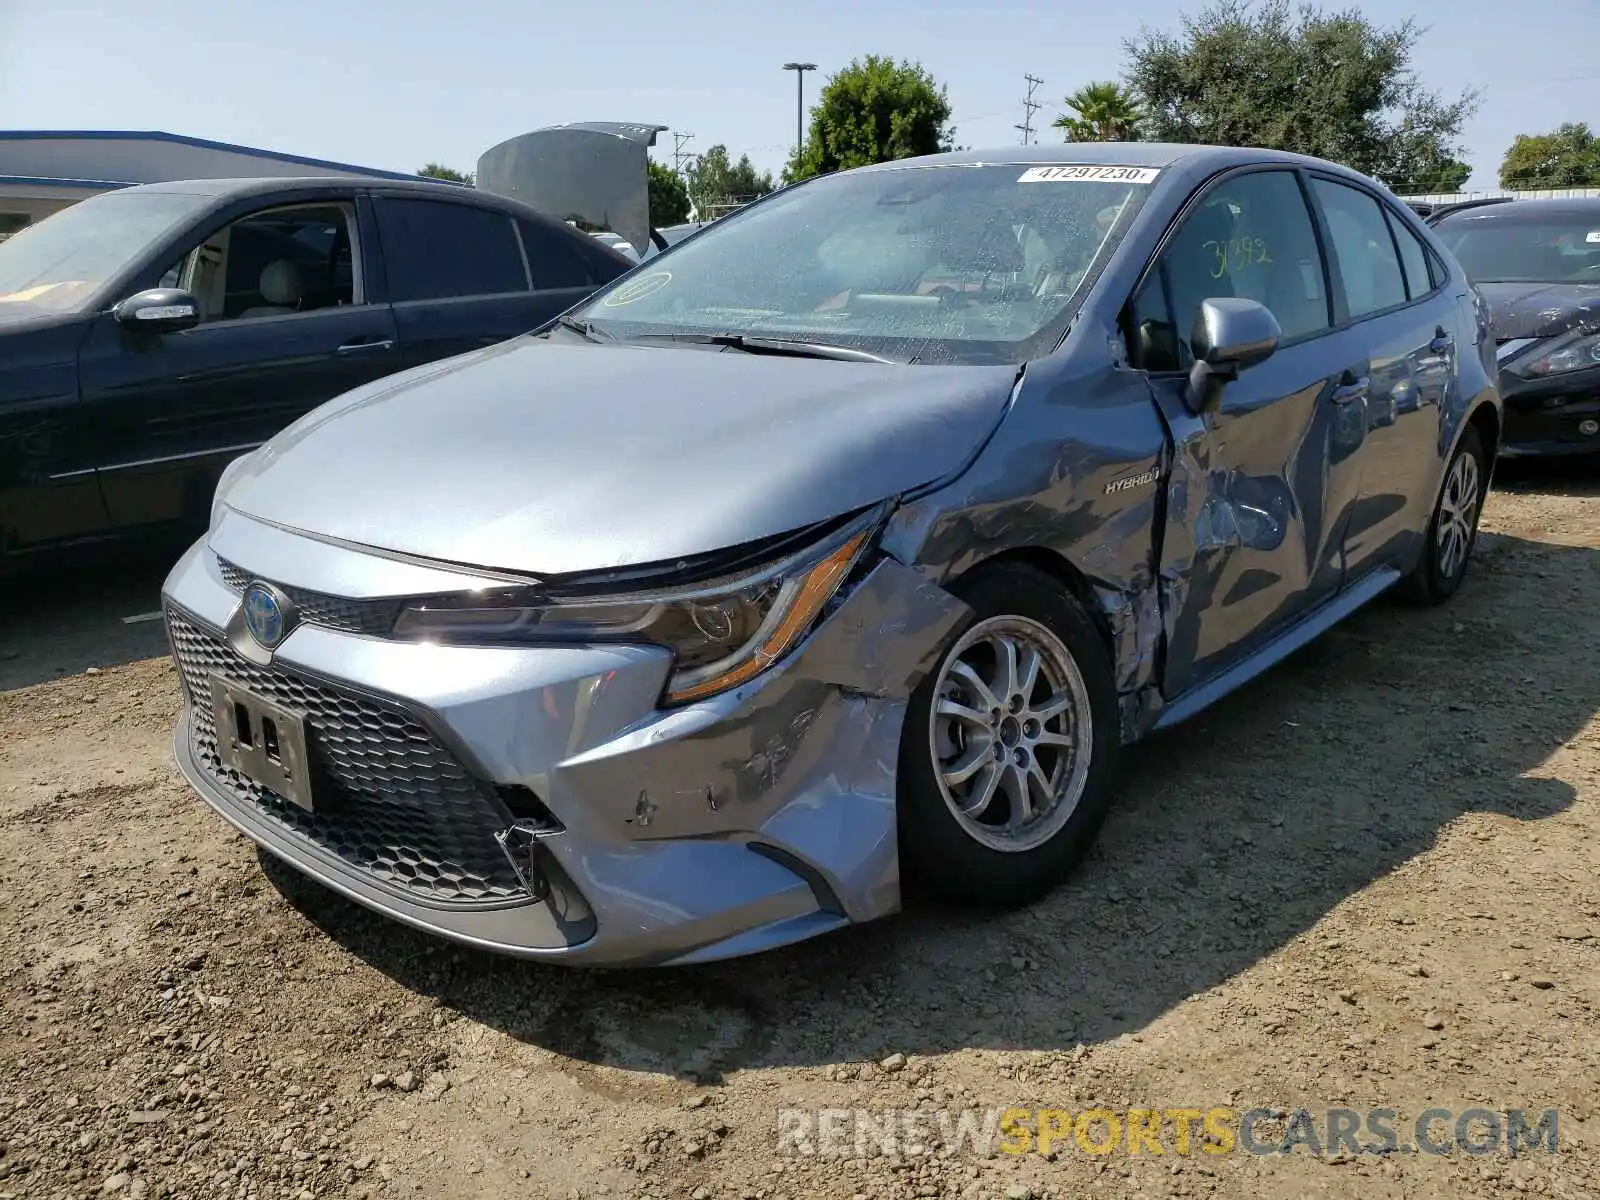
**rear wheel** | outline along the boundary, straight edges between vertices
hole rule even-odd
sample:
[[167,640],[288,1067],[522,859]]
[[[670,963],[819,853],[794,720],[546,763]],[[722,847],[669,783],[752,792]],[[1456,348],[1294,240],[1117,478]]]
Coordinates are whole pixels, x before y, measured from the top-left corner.
[[1009,906],[1030,900],[1058,882],[1091,844],[1109,803],[1121,741],[1110,659],[1100,635],[1082,606],[1052,577],[1027,565],[1007,563],[980,571],[952,589],[974,609],[974,618],[913,695],[901,741],[899,803],[900,846],[910,882],[941,898],[977,905]]
[[1445,479],[1426,537],[1422,557],[1406,581],[1406,591],[1412,599],[1425,604],[1441,604],[1458,590],[1465,575],[1475,543],[1487,481],[1487,459],[1478,431],[1470,425],[1463,433],[1445,474]]

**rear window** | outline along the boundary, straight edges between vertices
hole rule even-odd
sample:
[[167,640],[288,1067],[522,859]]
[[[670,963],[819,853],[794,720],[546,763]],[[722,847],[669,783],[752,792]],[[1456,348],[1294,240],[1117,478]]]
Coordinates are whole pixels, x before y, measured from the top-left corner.
[[628,264],[619,262],[599,247],[598,242],[587,235],[567,236],[559,231],[542,227],[535,222],[523,219],[518,223],[535,289],[554,289],[593,287],[610,281],[627,269]]
[[527,291],[529,284],[512,217],[490,209],[438,200],[386,197],[379,204],[379,222],[391,299],[398,302]]

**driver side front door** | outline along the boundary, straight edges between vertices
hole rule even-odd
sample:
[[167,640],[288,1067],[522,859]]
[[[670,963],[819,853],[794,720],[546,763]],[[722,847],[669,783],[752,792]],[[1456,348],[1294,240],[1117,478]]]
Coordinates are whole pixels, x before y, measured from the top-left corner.
[[197,240],[161,283],[184,286],[198,297],[204,315],[201,324],[181,332],[151,334],[125,328],[103,314],[80,352],[81,404],[98,437],[100,484],[112,522],[121,529],[203,521],[217,477],[224,466],[323,402],[400,367],[393,312],[361,268],[371,222],[361,220],[364,198],[352,193],[262,206],[226,221]]
[[[1130,311],[1137,361],[1148,373],[1153,392],[1173,433],[1175,452],[1162,545],[1163,605],[1167,643],[1163,689],[1169,704],[1227,671],[1338,591],[1343,581],[1342,534],[1360,490],[1357,462],[1363,422],[1345,419],[1367,387],[1367,360],[1353,339],[1333,327],[1328,276],[1300,175],[1292,169],[1253,169],[1224,176],[1191,202],[1134,297]],[[1271,310],[1283,331],[1277,352],[1221,387],[1211,410],[1192,414],[1186,404],[1187,376],[1194,359],[1188,341],[1202,299],[1231,296],[1253,299]]]

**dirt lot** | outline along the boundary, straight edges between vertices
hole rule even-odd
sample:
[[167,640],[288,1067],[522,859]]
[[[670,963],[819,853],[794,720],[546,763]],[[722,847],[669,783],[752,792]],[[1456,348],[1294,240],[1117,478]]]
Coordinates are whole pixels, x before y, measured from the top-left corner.
[[[923,911],[759,959],[668,973],[580,973],[465,954],[388,924],[264,862],[186,792],[168,758],[178,694],[156,624],[120,620],[153,608],[159,568],[14,589],[0,616],[0,1196],[207,1196],[1023,1197],[1600,1195],[1600,602],[1600,490],[1591,474],[1517,479],[1491,499],[1475,572],[1452,606],[1429,613],[1381,603],[1193,724],[1140,749],[1097,854],[1053,898],[1006,920]],[[1558,1152],[1331,1155],[1174,1154],[1093,1156],[1066,1137],[1056,1152],[802,1158],[778,1152],[780,1108],[903,1109],[917,1107],[1169,1108],[1396,1109],[1401,1143],[1426,1108],[1558,1109]]]

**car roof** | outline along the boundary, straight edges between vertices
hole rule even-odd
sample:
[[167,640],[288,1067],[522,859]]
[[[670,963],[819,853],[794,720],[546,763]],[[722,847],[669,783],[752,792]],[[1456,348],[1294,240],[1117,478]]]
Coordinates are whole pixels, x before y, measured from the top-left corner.
[[[318,176],[202,179],[170,181],[125,187],[108,194],[137,193],[183,194],[209,198],[214,209],[235,200],[279,194],[338,193],[354,187],[367,188],[387,194],[413,194],[430,197],[453,196],[468,203],[495,208],[521,219],[533,221],[549,229],[559,229],[578,237],[579,231],[517,199],[455,183],[424,178],[398,179],[350,175],[346,176]],[[626,267],[634,264],[602,242],[601,249],[617,257]]]
[[1579,197],[1515,199],[1507,202],[1468,208],[1439,215],[1436,219],[1440,225],[1446,222],[1457,223],[1467,221],[1512,225],[1541,223],[1552,218],[1576,218],[1600,221],[1600,196],[1594,197]]
[[1333,167],[1350,174],[1349,169],[1326,160],[1270,149],[1153,142],[1073,142],[954,151],[882,163],[858,169],[866,171],[912,166],[1035,163],[1077,163],[1165,168],[1181,163],[1222,169],[1244,163],[1277,162],[1306,166]]
[[251,178],[211,178],[167,181],[130,186],[119,190],[131,192],[161,192],[215,197],[219,199],[272,193],[277,191],[340,190],[356,186],[376,187],[386,191],[394,190],[438,194],[441,189],[453,188],[471,195],[499,200],[505,198],[448,182],[423,179],[396,179],[373,176],[317,176],[282,176]]

